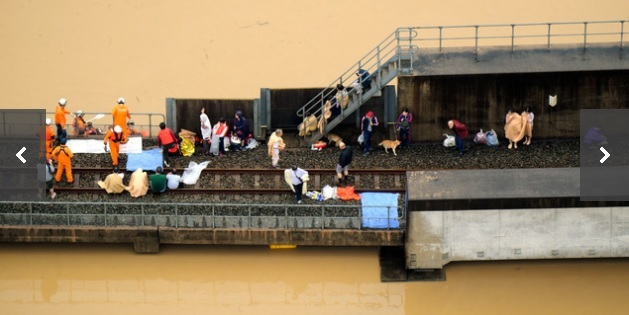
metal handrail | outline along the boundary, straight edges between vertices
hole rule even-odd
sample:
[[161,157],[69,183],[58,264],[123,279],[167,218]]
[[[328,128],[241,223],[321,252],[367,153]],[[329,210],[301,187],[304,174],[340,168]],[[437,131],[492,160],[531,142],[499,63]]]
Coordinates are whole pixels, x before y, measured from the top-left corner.
[[[275,224],[274,228],[299,228],[299,224],[289,222],[319,220],[319,223],[311,224],[310,228],[327,229],[338,229],[337,225],[333,224],[334,220],[341,221],[344,229],[363,229],[362,209],[370,207],[387,208],[387,218],[365,218],[371,220],[386,220],[386,226],[382,229],[403,229],[406,224],[405,220],[406,212],[403,206],[398,206],[330,205],[323,203],[316,205],[272,204],[243,204],[225,203],[208,205],[204,203],[167,203],[121,202],[107,202],[81,209],[81,213],[72,213],[71,206],[87,206],[81,202],[20,202],[0,201],[0,209],[3,205],[12,204],[27,208],[20,212],[0,212],[0,225],[7,225],[5,221],[22,223],[16,225],[93,226],[111,227],[116,226],[166,226],[179,228],[181,222],[197,219],[193,227],[208,228],[226,228],[231,226],[240,228],[253,229],[257,222],[273,220],[278,223],[281,218],[283,224]],[[240,209],[246,208],[246,215],[225,215],[217,214],[215,209],[220,206],[221,208],[236,207]],[[336,216],[328,212],[327,207],[338,209],[357,209],[358,216]],[[284,209],[284,215],[252,215],[252,209]],[[55,205],[62,205],[63,209],[53,212],[47,208],[45,213],[37,213],[32,210],[34,205],[50,206]],[[318,212],[322,215],[310,215],[300,216],[291,214],[288,209],[311,209],[313,214]],[[121,206],[133,206],[135,212],[113,213],[110,209]],[[186,207],[197,207],[204,210],[198,214],[182,214],[180,210]],[[394,217],[388,216],[392,208],[397,208],[398,215]],[[47,224],[37,218],[50,218]],[[102,211],[94,211],[98,206],[102,206]],[[392,219],[397,222],[396,226],[391,225]],[[163,213],[157,213],[156,206]],[[221,224],[217,223],[217,219],[224,222]],[[129,220],[136,224],[128,224]],[[164,210],[171,213],[164,214]]]
[[[135,123],[135,126],[139,128],[148,127],[149,135],[150,138],[157,135],[153,130],[157,131],[160,122],[166,122],[166,116],[161,113],[154,113],[150,112],[146,113],[142,112],[132,112],[132,119]],[[106,116],[101,120],[107,120],[112,121],[113,118],[111,112],[84,112],[86,120],[90,120],[90,116],[100,115],[98,114],[103,114]],[[106,129],[112,123],[94,123],[94,126],[101,126]],[[46,114],[47,116],[51,115],[54,117],[55,112],[51,112],[47,111]],[[73,122],[69,119],[68,123],[70,124]],[[146,120],[148,124],[142,122]],[[153,117],[156,115],[157,119]],[[136,118],[140,116],[140,119]]]
[[[400,27],[389,35],[313,98],[298,110],[297,115],[302,118],[307,111],[319,119],[325,103],[335,92],[335,84],[351,81],[351,76],[362,68],[373,74],[375,69],[379,71],[388,61],[397,59],[396,66],[401,70],[408,70],[402,67],[401,58],[402,52],[406,50],[412,54],[421,48],[429,47],[425,43],[434,41],[442,53],[444,42],[461,41],[469,40],[474,42],[466,46],[457,46],[458,48],[465,47],[473,47],[477,55],[479,47],[484,46],[483,40],[510,39],[511,52],[515,51],[516,39],[529,39],[542,38],[546,39],[546,46],[549,50],[553,44],[551,38],[558,38],[579,37],[585,52],[589,38],[597,36],[607,36],[620,35],[619,48],[623,51],[625,34],[624,23],[629,20],[612,20],[610,21],[562,22],[542,23],[498,24],[474,25],[432,26]],[[486,36],[479,34],[483,29],[506,28],[511,31],[511,35],[490,35]],[[470,29],[474,31],[474,35],[466,36],[450,36],[444,35],[444,31],[455,29]],[[598,24],[609,25],[613,28],[617,23],[621,29],[617,31],[592,31],[587,27]],[[579,32],[572,31],[563,33],[556,31],[552,26],[582,26],[583,30]],[[518,35],[517,30],[541,26],[545,27],[545,32]],[[425,37],[424,32],[432,30],[438,31],[438,36],[431,36]],[[412,69],[413,57],[408,68]],[[390,44],[396,44],[393,48],[388,49]],[[487,44],[493,46],[496,44]]]

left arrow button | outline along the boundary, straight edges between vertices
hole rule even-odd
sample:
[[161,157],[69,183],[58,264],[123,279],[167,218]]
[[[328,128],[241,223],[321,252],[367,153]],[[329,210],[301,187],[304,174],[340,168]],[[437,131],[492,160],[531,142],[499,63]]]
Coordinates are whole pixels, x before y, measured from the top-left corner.
[[16,155],[18,159],[21,159],[19,160],[23,163],[26,163],[26,158],[25,160],[22,156],[22,152],[23,154],[26,150],[25,146],[24,148],[23,146],[22,148]]

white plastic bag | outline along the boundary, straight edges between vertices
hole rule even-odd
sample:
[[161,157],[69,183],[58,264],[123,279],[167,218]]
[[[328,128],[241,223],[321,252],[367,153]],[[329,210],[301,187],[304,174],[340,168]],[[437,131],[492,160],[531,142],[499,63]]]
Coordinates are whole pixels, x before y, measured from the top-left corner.
[[327,185],[323,187],[322,192],[322,199],[325,200],[336,198],[336,189],[328,185]]
[[216,155],[220,154],[219,153],[219,137],[216,135],[212,135],[212,139],[210,149],[210,153]]
[[259,143],[253,138],[249,138],[248,141],[248,145],[247,143],[246,149],[251,150],[249,149],[253,149],[259,146]]
[[453,147],[456,145],[455,141],[456,141],[454,136],[446,134],[443,135],[447,138],[443,140],[443,146],[448,147]]
[[363,145],[364,141],[364,137],[363,133],[361,133],[358,138],[357,140],[360,145]]

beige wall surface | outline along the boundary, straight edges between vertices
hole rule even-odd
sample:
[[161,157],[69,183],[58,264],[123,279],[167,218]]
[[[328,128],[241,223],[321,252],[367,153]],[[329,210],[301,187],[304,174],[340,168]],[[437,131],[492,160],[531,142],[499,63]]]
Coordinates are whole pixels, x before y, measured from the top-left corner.
[[416,26],[592,21],[628,19],[629,1],[611,0],[534,0],[517,2],[500,0],[471,1],[455,0],[431,1],[402,0],[398,1],[371,1],[326,0],[310,1],[279,0],[181,1],[149,0],[115,1],[80,0],[1,0],[0,5],[0,37],[2,44],[0,51],[0,108],[42,108],[53,110],[57,100],[62,97],[67,98],[69,110],[100,111],[109,110],[119,97],[124,97],[133,112],[164,112],[164,99],[168,97],[182,98],[237,99],[258,98],[260,87],[279,88],[319,87],[327,85],[399,26]]

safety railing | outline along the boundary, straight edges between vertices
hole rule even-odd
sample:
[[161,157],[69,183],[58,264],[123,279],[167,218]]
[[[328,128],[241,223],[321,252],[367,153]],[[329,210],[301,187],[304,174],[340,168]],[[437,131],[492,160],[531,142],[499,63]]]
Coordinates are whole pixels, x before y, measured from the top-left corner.
[[[89,204],[78,202],[16,202],[0,201],[0,225],[22,225],[87,226],[104,227],[135,226],[139,227],[152,226],[164,226],[178,228],[191,228],[288,229],[349,229],[353,230],[370,229],[404,229],[406,225],[406,212],[403,206],[332,205],[323,203],[315,205],[275,204],[227,204],[169,203],[107,203]],[[382,215],[363,215],[364,210],[379,208]]]
[[[135,129],[142,131],[144,135],[150,138],[156,137],[159,131],[159,123],[167,121],[165,115],[161,113],[139,113],[133,112],[131,114]],[[111,113],[93,112],[84,112],[84,119],[88,122],[92,122],[95,128],[99,128],[104,132],[106,132],[113,122],[113,118]],[[69,115],[67,121],[68,125],[66,126],[69,135],[72,135],[72,123],[74,119],[74,116]],[[54,112],[46,112],[47,117],[52,119],[54,124]]]
[[585,51],[589,44],[598,42],[603,43],[618,43],[619,49],[623,49],[626,38],[624,25],[628,20],[610,21],[561,22],[543,23],[503,24],[412,27],[407,28],[418,32],[414,43],[422,48],[435,47],[442,53],[446,47],[471,47],[478,52],[479,48],[485,46],[500,46],[509,47],[512,53],[519,47],[542,46],[551,50],[555,44],[579,44]]
[[382,73],[381,69],[385,65],[393,64],[398,69],[412,69],[412,64],[404,64],[403,61],[408,60],[408,56],[412,62],[412,55],[418,49],[413,45],[412,38],[417,35],[415,31],[411,29],[400,28],[388,36],[375,47],[360,59],[302,107],[298,110],[297,115],[302,117],[307,113],[320,117],[325,102],[333,97],[336,93],[336,88],[337,84],[342,84],[346,87],[351,87],[352,82],[357,82],[358,78],[357,74],[360,69],[366,70],[376,82],[376,84],[380,84]]
[[297,115],[303,117],[307,112],[320,118],[325,102],[334,96],[336,85],[356,81],[355,74],[360,69],[364,69],[373,74],[381,73],[381,68],[389,62],[393,62],[400,73],[413,71],[413,63],[425,49],[435,48],[439,53],[443,53],[446,48],[460,48],[473,47],[477,59],[480,47],[495,46],[505,46],[510,47],[511,52],[515,52],[518,46],[527,47],[542,45],[548,49],[552,49],[553,45],[566,44],[580,44],[585,52],[590,44],[598,42],[605,43],[618,43],[621,59],[626,40],[624,24],[629,20],[569,22],[511,24],[471,25],[413,27],[401,27],[388,36],[374,48],[298,110]]

